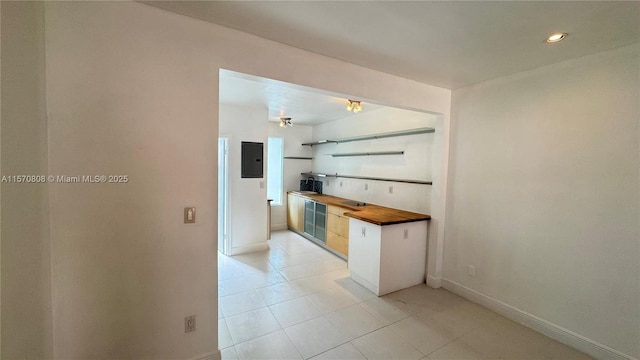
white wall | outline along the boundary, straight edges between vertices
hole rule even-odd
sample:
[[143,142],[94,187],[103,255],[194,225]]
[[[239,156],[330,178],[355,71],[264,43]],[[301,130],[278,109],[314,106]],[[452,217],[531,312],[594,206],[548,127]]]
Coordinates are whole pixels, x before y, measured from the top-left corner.
[[[324,144],[313,147],[313,171],[320,173],[430,181],[434,180],[433,156],[441,156],[442,152],[434,146],[435,138],[433,133],[335,144]],[[323,193],[355,200],[412,211],[431,214],[431,196],[432,186],[428,185],[341,178],[323,178]],[[427,127],[437,128],[437,116],[425,113],[385,107],[374,111],[361,113],[314,126],[313,131],[313,141],[342,138]],[[331,157],[333,153],[369,152],[367,151],[404,151],[404,155],[341,157]],[[393,193],[389,193],[389,186],[393,186]]]
[[[54,356],[61,358],[187,358],[205,354],[217,355],[217,291],[216,286],[218,90],[218,71],[222,68],[335,92],[359,95],[382,103],[443,113],[447,124],[451,91],[373,71],[137,3],[123,2],[47,2],[45,6],[49,150],[49,172],[56,174],[128,174],[131,180],[126,184],[57,184],[50,187],[53,295]],[[198,207],[198,224],[182,224],[182,210],[188,204]],[[184,316],[197,314],[198,324],[196,333],[183,334]],[[287,53],[287,62],[282,61],[282,53]]]
[[[107,358],[120,359],[188,358],[217,351],[216,239],[218,70],[204,54],[211,54],[212,31],[206,24],[167,14],[145,5],[133,3],[46,3],[46,48],[50,173],[55,174],[126,174],[130,180],[127,184],[55,184],[51,186],[54,357],[68,359]],[[197,224],[183,224],[183,207],[197,206]],[[184,334],[184,317],[197,315],[197,331]]]
[[[258,142],[264,143],[264,159],[266,159],[267,146],[268,108],[246,107],[220,104],[219,111],[220,137],[228,137],[229,145],[228,161],[229,165],[229,226],[230,254],[237,254],[267,249],[267,211],[266,160],[265,162],[263,178],[241,178],[241,141]],[[247,221],[252,222],[249,227]]]
[[[640,357],[640,305],[639,159],[639,47],[635,46],[573,60],[457,90],[453,92],[452,133],[444,270],[445,283],[476,292],[545,321],[615,350],[599,357],[608,357],[616,351],[636,358]],[[468,264],[476,267],[476,277],[465,275]]]
[[[299,181],[301,172],[307,172],[311,170],[312,163],[310,160],[290,159],[285,159],[283,162],[283,171],[284,203],[280,206],[271,206],[272,215],[271,220],[272,230],[279,230],[287,228],[287,221],[286,210],[287,202],[286,191],[299,190]],[[284,146],[284,156],[305,157],[312,157],[311,149],[307,146],[302,146],[301,143],[310,142],[312,138],[312,127],[308,126],[295,124],[293,127],[280,128],[277,122],[270,122],[268,126],[268,133],[269,137],[278,137],[283,138]]]
[[[52,356],[50,244],[47,184],[28,184],[2,183],[1,188],[2,203],[1,236],[2,291],[1,324],[2,344],[0,358],[5,359],[46,359]],[[1,160],[2,176],[47,174],[47,135],[44,66],[44,7],[42,3],[32,2],[1,2],[2,62],[1,69],[2,85]]]

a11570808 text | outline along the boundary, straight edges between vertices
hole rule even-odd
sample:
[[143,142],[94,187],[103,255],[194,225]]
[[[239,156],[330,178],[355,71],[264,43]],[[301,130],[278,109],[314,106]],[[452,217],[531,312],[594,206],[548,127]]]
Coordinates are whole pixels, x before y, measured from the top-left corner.
[[130,179],[128,175],[2,175],[0,178],[0,183],[25,184],[52,183],[90,183],[88,184],[97,183],[128,183]]

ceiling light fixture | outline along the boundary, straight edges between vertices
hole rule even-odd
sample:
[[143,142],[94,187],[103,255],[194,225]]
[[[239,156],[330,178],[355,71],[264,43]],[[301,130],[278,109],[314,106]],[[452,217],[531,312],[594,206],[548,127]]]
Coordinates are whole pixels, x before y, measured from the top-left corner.
[[279,126],[284,128],[284,127],[288,126],[292,126],[291,119],[290,117],[280,117],[280,121]]
[[352,112],[357,113],[362,110],[362,105],[360,101],[350,100],[349,98],[347,108],[345,108],[349,111],[354,111]]
[[569,34],[565,33],[555,33],[551,35],[546,39],[547,44],[548,43],[555,43],[564,40],[567,36]]

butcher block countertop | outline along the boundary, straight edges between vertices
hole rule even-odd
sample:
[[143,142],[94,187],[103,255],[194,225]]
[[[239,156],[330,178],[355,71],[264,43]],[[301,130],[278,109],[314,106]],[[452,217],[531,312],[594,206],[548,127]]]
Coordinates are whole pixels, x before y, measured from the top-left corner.
[[429,215],[406,211],[367,203],[365,206],[354,206],[345,204],[344,202],[355,202],[354,200],[337,197],[331,195],[319,194],[312,194],[308,192],[290,191],[289,193],[318,202],[326,204],[340,207],[352,210],[351,212],[345,212],[345,216],[371,223],[381,226],[428,220],[432,217]]

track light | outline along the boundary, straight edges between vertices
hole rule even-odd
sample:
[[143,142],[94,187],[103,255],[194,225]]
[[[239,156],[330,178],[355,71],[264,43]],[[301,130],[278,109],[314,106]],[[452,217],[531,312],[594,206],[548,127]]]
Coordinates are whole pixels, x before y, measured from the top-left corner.
[[354,111],[352,112],[356,113],[362,110],[362,105],[360,101],[352,100],[349,99],[348,102],[347,108],[345,108],[349,111]]
[[280,120],[279,126],[284,128],[284,127],[288,126],[292,126],[291,119],[290,117],[281,117]]

